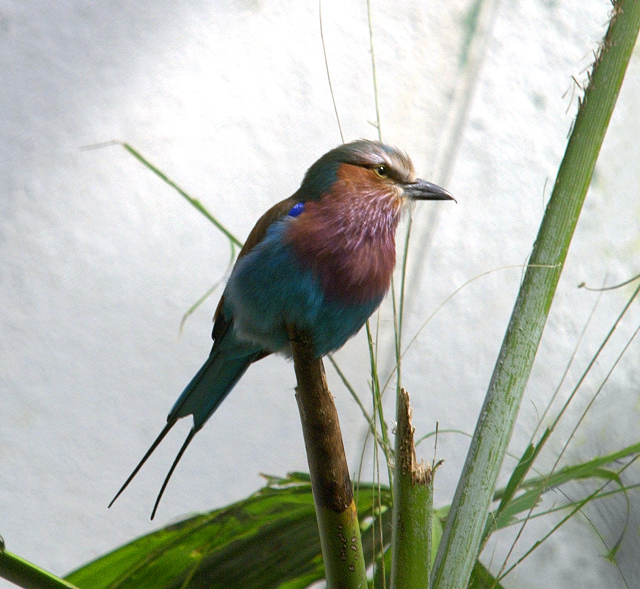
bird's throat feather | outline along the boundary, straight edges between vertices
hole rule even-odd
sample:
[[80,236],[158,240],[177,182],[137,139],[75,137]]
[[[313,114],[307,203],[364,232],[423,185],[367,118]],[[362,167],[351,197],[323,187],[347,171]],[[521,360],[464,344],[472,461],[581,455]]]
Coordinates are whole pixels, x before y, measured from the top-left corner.
[[384,295],[388,289],[395,264],[395,232],[400,214],[402,200],[392,187],[386,188],[369,180],[371,171],[353,166],[341,166],[338,171],[337,178],[330,191],[319,200],[305,203],[304,213],[290,223],[284,237],[285,241],[291,244],[301,264],[315,275],[321,283],[326,298],[353,304],[360,304]]

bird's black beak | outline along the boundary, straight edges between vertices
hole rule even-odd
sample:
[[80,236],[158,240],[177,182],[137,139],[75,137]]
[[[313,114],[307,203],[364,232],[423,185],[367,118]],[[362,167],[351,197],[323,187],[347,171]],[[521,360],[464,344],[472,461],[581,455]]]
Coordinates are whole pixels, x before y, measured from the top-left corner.
[[452,200],[457,203],[455,198],[446,190],[432,183],[418,178],[415,182],[408,183],[404,185],[405,195],[414,200]]

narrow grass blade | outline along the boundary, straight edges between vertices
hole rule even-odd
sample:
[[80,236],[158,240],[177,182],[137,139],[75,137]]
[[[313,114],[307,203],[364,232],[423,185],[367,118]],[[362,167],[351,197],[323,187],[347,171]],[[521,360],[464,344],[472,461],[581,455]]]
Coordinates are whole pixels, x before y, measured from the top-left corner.
[[229,239],[231,243],[238,247],[242,247],[242,243],[204,207],[200,201],[192,197],[158,168],[155,166],[133,147],[127,143],[120,143],[128,152],[167,184],[174,189],[212,223]]

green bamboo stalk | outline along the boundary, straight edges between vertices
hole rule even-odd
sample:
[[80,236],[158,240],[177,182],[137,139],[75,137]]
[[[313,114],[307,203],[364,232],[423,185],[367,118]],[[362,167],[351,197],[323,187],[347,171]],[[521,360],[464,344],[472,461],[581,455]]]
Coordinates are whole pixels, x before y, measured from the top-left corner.
[[0,549],[0,576],[6,579],[17,586],[27,589],[77,589],[74,585],[50,573],[10,552]]
[[513,428],[523,394],[572,237],[628,63],[640,29],[640,0],[619,0],[614,3],[608,30],[597,54],[575,122],[519,293],[480,415],[436,559],[432,579],[432,589],[446,589],[466,587],[476,560],[493,492]]
[[417,464],[414,441],[414,429],[411,423],[411,411],[408,393],[402,388],[398,396],[395,453],[394,496],[393,507],[391,585],[391,589],[428,589],[431,565],[432,543],[433,494],[433,471],[430,465]]
[[307,455],[324,564],[327,589],[367,589],[366,567],[357,512],[335,404],[327,385],[322,359],[314,357],[312,341],[309,335],[289,326],[288,330],[297,382],[296,393]]

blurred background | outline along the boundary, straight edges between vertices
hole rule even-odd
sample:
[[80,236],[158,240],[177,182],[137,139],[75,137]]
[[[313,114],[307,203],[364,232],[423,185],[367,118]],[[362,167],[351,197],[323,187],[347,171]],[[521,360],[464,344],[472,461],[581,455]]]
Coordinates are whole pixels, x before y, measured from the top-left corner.
[[[205,206],[241,241],[264,210],[296,190],[309,164],[342,141],[328,84],[317,2],[243,0],[175,1],[0,0],[0,532],[9,550],[61,575],[141,534],[190,513],[212,509],[242,498],[264,485],[259,473],[279,475],[307,468],[296,404],[292,364],[273,356],[253,366],[189,448],[169,485],[154,522],[148,520],[158,489],[191,424],[183,419],[110,511],[106,506],[162,427],[174,401],[209,353],[212,317],[222,286],[179,327],[186,310],[227,272],[230,249],[227,239],[208,221],[118,144],[89,150],[82,148],[109,141],[127,142]],[[322,17],[326,58],[345,141],[377,137],[377,112],[382,139],[409,152],[419,175],[447,187],[459,203],[420,203],[413,212],[402,382],[411,394],[417,438],[439,427],[472,434],[530,250],[561,160],[587,72],[607,25],[609,0],[569,0],[408,2],[366,1],[323,0]],[[635,286],[599,293],[579,288],[618,284],[638,273],[640,195],[640,57],[636,48],[573,242],[512,440],[513,455],[522,453],[572,358],[559,398],[567,398]],[[504,582],[508,588],[640,587],[637,494],[601,501],[563,527]],[[561,464],[587,460],[638,441],[639,347],[632,343],[573,437]],[[640,321],[636,302],[591,373],[539,464],[549,468]],[[333,369],[326,365],[354,474],[358,471],[367,424]],[[461,433],[441,433],[436,456],[445,460],[436,480],[436,505],[450,503],[470,439]],[[334,356],[365,404],[370,407],[368,353],[363,332]],[[385,377],[394,365],[390,301],[380,311],[378,354]],[[561,515],[533,522],[513,550],[517,557],[561,519]],[[485,550],[482,560],[495,571],[513,541],[507,532]],[[627,529],[615,564],[604,558],[623,533]],[[360,477],[371,481],[376,469],[368,453]],[[418,446],[419,458],[433,459],[433,439]],[[387,420],[393,424],[393,382],[387,397]],[[374,49],[378,102],[374,91],[370,31]],[[568,497],[550,493],[549,506],[562,504]],[[626,483],[640,480],[637,470]]]

